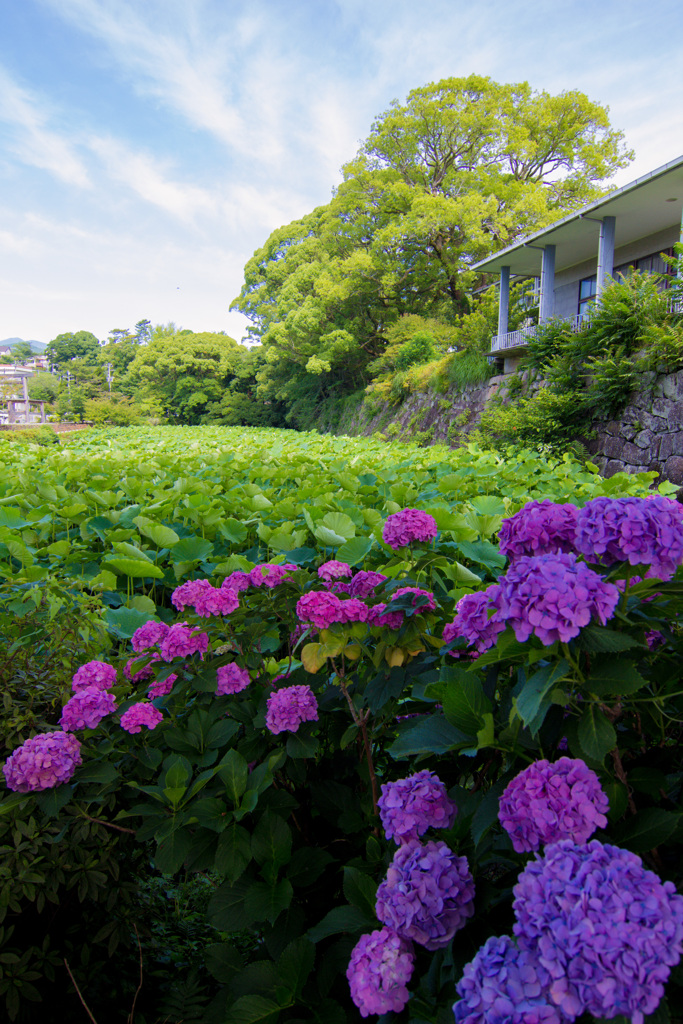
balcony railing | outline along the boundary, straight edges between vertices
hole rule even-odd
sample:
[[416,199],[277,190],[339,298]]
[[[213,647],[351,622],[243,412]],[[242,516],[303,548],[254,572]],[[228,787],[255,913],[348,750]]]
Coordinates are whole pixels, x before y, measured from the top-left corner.
[[[528,346],[529,339],[534,337],[538,330],[538,324],[530,324],[527,326],[523,326],[517,330],[500,335],[493,336],[491,354]],[[556,318],[561,320],[569,326],[572,333],[578,333],[589,325],[589,313],[582,313],[570,318]]]

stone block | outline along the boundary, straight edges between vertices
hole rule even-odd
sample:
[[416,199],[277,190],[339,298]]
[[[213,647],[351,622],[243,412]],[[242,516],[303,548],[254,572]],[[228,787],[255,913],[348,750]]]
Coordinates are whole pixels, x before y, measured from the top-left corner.
[[667,421],[669,429],[675,431],[683,428],[683,403],[679,402],[671,402],[667,412]]
[[672,440],[673,454],[679,456],[683,456],[683,432],[678,431],[672,434],[673,442]]
[[616,460],[611,460],[606,463],[603,472],[604,476],[608,478],[617,473],[625,471],[626,468],[623,462]]
[[643,451],[635,445],[627,441],[623,446],[621,454],[621,460],[626,464],[630,466],[635,466],[640,465],[643,461]]
[[643,429],[633,439],[636,446],[641,449],[650,451],[659,439],[650,429]]
[[662,461],[664,461],[674,454],[674,449],[673,444],[675,435],[668,433],[661,434],[658,457]]
[[677,374],[672,374],[665,377],[661,380],[662,393],[666,398],[673,399],[679,398]]
[[655,415],[666,417],[669,409],[669,401],[661,397],[653,399],[651,406],[651,412]]
[[603,443],[600,445],[598,450],[600,454],[605,456],[609,459],[620,459],[624,445],[624,441],[618,437],[613,437],[605,436]]
[[665,478],[676,484],[683,484],[683,457],[675,455],[667,459],[663,467],[662,471]]
[[637,432],[636,426],[631,423],[625,422],[621,424],[621,437],[627,441],[632,441],[635,436]]
[[657,434],[661,434],[667,430],[667,420],[661,416],[652,413],[644,409],[640,414],[640,421],[643,428],[651,430]]

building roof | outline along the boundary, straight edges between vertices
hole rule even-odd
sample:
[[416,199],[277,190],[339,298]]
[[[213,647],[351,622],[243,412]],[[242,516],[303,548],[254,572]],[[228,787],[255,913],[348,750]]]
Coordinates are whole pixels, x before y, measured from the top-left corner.
[[683,155],[630,183],[585,206],[580,210],[473,265],[472,269],[488,272],[499,272],[503,266],[509,266],[513,274],[524,276],[539,276],[541,268],[541,250],[532,246],[557,245],[555,271],[561,271],[596,256],[600,226],[599,221],[604,216],[615,216],[615,249],[663,229],[680,225],[683,212]]

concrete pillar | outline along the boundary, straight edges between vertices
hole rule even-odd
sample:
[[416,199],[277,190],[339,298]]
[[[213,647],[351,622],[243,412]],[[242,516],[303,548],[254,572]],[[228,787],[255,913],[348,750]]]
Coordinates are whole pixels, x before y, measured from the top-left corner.
[[546,245],[543,249],[540,288],[539,313],[539,322],[541,323],[551,318],[554,312],[555,255],[556,249],[555,245]]
[[501,273],[499,299],[498,322],[498,337],[508,333],[509,323],[509,292],[510,270],[510,266],[502,266]]
[[24,409],[25,421],[27,425],[30,423],[30,405],[28,393],[27,378],[26,376],[22,376],[22,387],[24,403]]
[[596,280],[596,299],[599,299],[613,273],[614,265],[615,223],[615,217],[605,216],[601,221],[598,252],[598,260]]
[[40,408],[41,422],[44,423],[46,422],[45,406],[45,402],[41,400],[40,404]]

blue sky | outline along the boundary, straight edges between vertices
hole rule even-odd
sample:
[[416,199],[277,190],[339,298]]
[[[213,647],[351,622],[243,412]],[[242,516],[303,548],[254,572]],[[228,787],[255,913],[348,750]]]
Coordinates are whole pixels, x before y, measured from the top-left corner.
[[274,229],[328,201],[342,164],[353,157],[376,115],[417,86],[446,77],[479,73],[501,82],[527,81],[552,93],[576,88],[609,107],[612,125],[622,130],[637,159],[614,180],[618,186],[683,153],[683,37],[680,0],[591,0],[507,0],[162,0],[0,0],[0,338],[16,336],[47,342],[59,333],[86,329],[104,339],[112,328],[129,328],[142,318],[202,330],[223,330],[240,340],[247,321],[227,309],[241,287],[244,263]]

